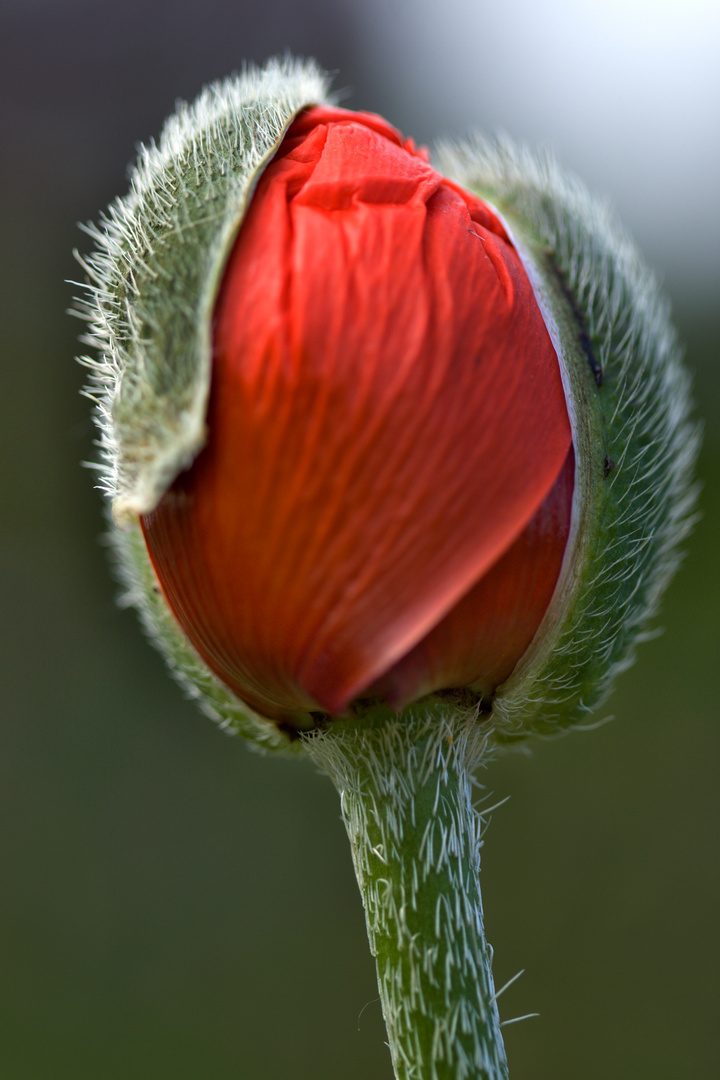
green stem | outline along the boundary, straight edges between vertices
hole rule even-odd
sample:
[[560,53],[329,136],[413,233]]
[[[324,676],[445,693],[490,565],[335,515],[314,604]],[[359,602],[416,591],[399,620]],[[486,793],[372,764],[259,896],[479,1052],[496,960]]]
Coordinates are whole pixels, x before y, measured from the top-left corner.
[[491,951],[485,940],[479,879],[481,819],[472,806],[471,771],[485,747],[480,726],[473,717],[449,715],[441,706],[408,708],[401,716],[334,723],[327,732],[308,741],[311,756],[327,772],[340,793],[343,819],[350,839],[356,873],[364,903],[370,948],[376,959],[380,995],[397,1080],[506,1080],[507,1070],[491,970]]

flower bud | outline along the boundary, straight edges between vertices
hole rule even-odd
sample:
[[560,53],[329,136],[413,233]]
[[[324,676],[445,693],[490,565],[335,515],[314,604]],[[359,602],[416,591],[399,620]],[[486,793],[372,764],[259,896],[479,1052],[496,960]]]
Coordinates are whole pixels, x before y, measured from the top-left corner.
[[311,66],[284,64],[211,88],[168,122],[159,147],[143,151],[128,197],[115,203],[95,234],[98,250],[85,264],[96,287],[87,312],[100,361],[91,361],[120,558],[129,596],[183,684],[218,718],[266,745],[283,745],[299,732],[378,701],[398,710],[426,695],[479,705],[500,738],[575,723],[597,701],[621,667],[673,569],[688,513],[687,481],[696,439],[688,425],[687,383],[664,306],[632,247],[584,192],[547,165],[502,143],[444,149],[441,171],[381,118],[332,107],[323,77]]

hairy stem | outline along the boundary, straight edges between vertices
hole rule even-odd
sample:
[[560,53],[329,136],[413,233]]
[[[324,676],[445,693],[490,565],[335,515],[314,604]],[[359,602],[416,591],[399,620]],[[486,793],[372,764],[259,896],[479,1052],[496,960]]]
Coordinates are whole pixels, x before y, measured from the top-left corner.
[[328,732],[309,741],[310,754],[330,777],[340,793],[343,819],[350,839],[355,869],[365,908],[370,948],[376,959],[380,995],[397,1080],[505,1080],[507,1069],[491,970],[491,951],[485,940],[479,878],[481,821],[471,802],[471,772],[484,747],[480,725],[471,717],[450,715],[435,704],[424,709],[416,705],[398,717],[335,723]]

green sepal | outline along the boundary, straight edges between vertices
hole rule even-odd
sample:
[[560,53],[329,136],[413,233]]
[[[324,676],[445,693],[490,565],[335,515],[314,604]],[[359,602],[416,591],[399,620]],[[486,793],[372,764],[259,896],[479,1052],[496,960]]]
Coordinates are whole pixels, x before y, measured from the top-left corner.
[[477,139],[469,144],[441,148],[439,169],[498,209],[523,259],[559,356],[572,428],[576,465],[572,529],[555,595],[529,649],[494,699],[491,722],[499,741],[511,741],[533,732],[549,733],[583,722],[609,691],[614,677],[632,663],[636,646],[680,560],[678,545],[690,529],[696,493],[690,483],[700,432],[690,419],[689,383],[667,305],[651,272],[606,208],[590,197],[580,183],[562,174],[554,162],[502,141]]
[[92,372],[89,394],[95,401],[105,467],[103,485],[113,500],[113,516],[122,525],[153,509],[179,472],[190,465],[206,441],[205,420],[211,375],[212,315],[224,267],[258,178],[279,145],[289,124],[302,108],[327,101],[328,81],[313,63],[271,61],[264,69],[247,68],[242,75],[206,87],[191,106],[181,103],[165,125],[158,144],[142,148],[130,178],[130,193],[113,203],[98,225],[87,228],[96,244],[96,252],[81,262],[90,277],[89,296],[79,310],[91,326],[84,341],[99,352],[99,360],[83,359]]

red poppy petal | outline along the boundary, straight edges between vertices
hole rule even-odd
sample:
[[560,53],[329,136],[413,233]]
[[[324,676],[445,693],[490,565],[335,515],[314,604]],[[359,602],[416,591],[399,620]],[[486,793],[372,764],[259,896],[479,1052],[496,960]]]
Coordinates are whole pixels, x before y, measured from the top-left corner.
[[339,711],[426,636],[517,538],[550,491],[569,449],[570,433],[557,359],[523,267],[498,218],[479,200],[447,183],[423,159],[401,146],[397,134],[338,111],[335,121],[311,125],[312,113],[303,117],[261,179],[227,267],[216,311],[215,350],[207,448],[143,523],[150,552],[174,613],[212,669],[243,698],[274,714],[318,704],[330,712]]

